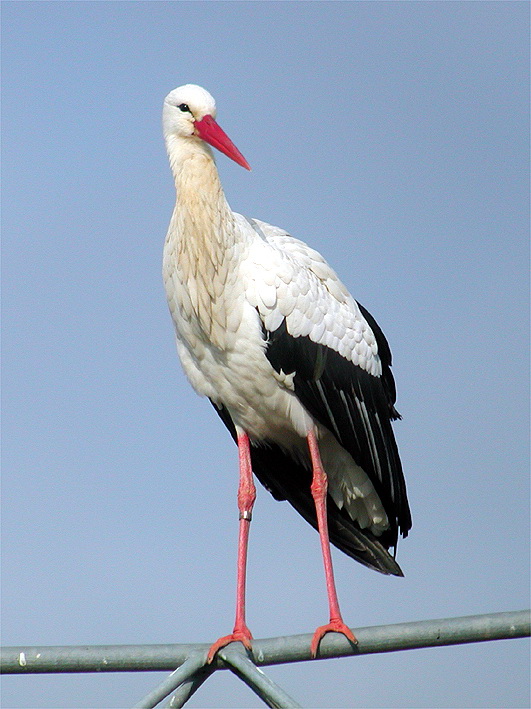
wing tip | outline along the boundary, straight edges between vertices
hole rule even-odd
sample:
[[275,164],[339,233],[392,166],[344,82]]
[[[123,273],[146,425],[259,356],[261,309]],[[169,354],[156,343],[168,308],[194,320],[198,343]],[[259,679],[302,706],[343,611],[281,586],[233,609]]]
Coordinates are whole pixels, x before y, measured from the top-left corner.
[[367,529],[362,529],[348,516],[344,510],[340,510],[329,496],[328,501],[328,525],[330,542],[348,556],[365,566],[382,574],[403,577],[404,573],[395,558],[395,553],[390,553],[389,548],[393,547],[396,553],[396,541],[387,533],[380,538]]

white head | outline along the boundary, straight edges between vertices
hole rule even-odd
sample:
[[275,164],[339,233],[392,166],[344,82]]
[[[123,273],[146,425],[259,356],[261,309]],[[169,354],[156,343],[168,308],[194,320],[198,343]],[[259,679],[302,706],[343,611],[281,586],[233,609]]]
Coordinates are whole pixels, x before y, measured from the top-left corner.
[[195,134],[195,120],[201,120],[205,115],[209,115],[214,119],[216,114],[216,107],[214,98],[202,87],[192,84],[187,84],[174,89],[165,97],[163,111],[163,128],[164,136],[174,135],[191,136]]
[[246,168],[250,169],[246,160],[215,120],[216,112],[216,106],[214,98],[202,87],[192,84],[186,84],[171,91],[164,100],[163,113],[163,131],[166,142],[173,138],[190,141],[204,141],[221,151],[236,162]]

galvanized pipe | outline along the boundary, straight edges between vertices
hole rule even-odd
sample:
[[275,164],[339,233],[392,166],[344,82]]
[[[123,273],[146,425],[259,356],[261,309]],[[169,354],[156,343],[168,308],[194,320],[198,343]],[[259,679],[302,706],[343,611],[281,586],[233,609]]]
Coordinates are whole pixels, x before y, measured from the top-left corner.
[[221,659],[227,663],[228,667],[258,695],[267,705],[273,709],[301,709],[301,706],[294,700],[281,688],[275,683],[247,657],[243,647],[233,644],[221,650],[218,654]]
[[[531,633],[530,611],[515,611],[481,615],[413,622],[353,629],[359,643],[355,649],[342,635],[329,633],[322,639],[318,659],[428,647],[524,637]],[[7,674],[82,672],[172,671],[184,663],[191,653],[208,651],[209,644],[144,645],[9,647],[2,649],[0,660],[0,671]],[[267,665],[310,660],[311,634],[257,640],[253,641],[253,652],[251,658],[256,665]],[[222,669],[226,665],[218,658],[216,668]]]
[[206,659],[206,653],[195,652],[190,654],[186,661],[173,672],[151,692],[133,707],[133,709],[152,709],[164,699],[189,679],[194,676],[197,671],[205,665]]

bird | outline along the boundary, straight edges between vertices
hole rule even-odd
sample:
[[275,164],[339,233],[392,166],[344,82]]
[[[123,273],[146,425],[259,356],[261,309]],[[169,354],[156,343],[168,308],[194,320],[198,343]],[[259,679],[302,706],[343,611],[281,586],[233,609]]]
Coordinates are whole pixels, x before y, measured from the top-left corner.
[[220,648],[238,640],[251,651],[253,637],[246,623],[245,600],[248,537],[256,493],[254,477],[278,500],[286,500],[319,534],[324,567],[330,620],[315,630],[310,647],[312,658],[318,654],[319,645],[326,632],[341,632],[353,645],[358,641],[341,616],[333,571],[330,543],[361,564],[387,575],[403,576],[395,557],[398,536],[406,537],[412,525],[405,481],[391,422],[399,418],[390,347],[380,327],[366,309],[353,298],[322,255],[281,228],[232,211],[225,196],[215,162],[213,147],[249,171],[250,165],[216,120],[216,102],[209,92],[198,85],[187,84],[170,91],[163,102],[163,134],[176,190],[176,201],[164,245],[163,278],[182,368],[197,393],[208,398],[238,446],[239,474],[238,494],[239,526],[235,621],[233,632],[214,641],[207,655],[210,663]]

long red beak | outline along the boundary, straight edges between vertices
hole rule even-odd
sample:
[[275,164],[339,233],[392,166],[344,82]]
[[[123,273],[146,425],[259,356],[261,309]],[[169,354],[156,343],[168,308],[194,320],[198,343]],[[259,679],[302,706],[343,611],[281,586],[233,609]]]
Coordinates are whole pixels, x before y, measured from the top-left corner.
[[241,153],[222,129],[217,123],[212,116],[206,115],[199,121],[195,121],[195,127],[198,135],[203,140],[219,150],[244,168],[250,170],[249,164]]

